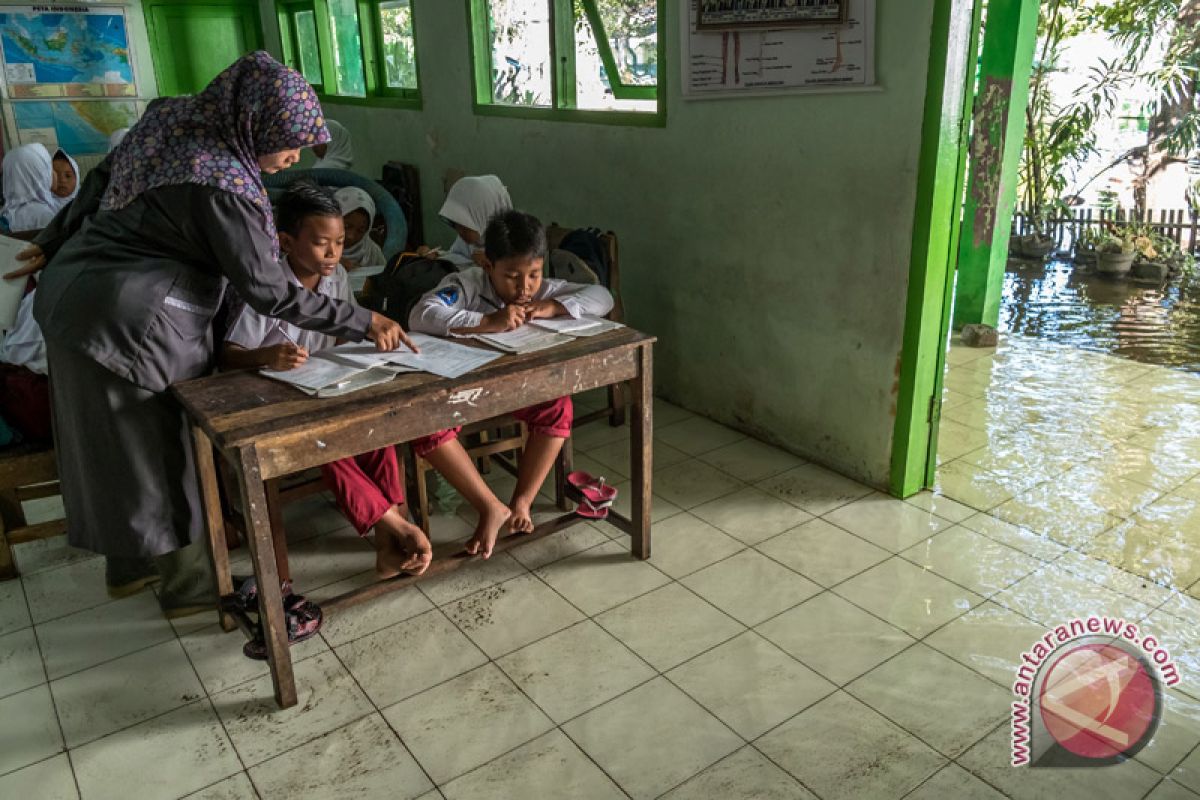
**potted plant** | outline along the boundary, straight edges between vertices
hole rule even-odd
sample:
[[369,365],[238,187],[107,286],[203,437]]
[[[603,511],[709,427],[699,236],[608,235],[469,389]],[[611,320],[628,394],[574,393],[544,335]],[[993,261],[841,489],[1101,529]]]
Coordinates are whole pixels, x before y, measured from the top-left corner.
[[1120,229],[1114,228],[1104,235],[1097,247],[1097,271],[1101,274],[1116,276],[1123,276],[1129,273],[1138,252],[1135,233],[1127,228]]
[[1098,229],[1089,227],[1080,234],[1075,243],[1073,257],[1075,264],[1083,266],[1095,266],[1097,259],[1097,246],[1103,238],[1103,233]]

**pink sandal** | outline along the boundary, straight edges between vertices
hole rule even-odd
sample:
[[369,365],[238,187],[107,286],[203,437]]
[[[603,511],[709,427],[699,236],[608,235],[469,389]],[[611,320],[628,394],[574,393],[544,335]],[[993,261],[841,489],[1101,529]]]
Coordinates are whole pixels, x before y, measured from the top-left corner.
[[606,483],[604,477],[596,478],[584,471],[577,471],[567,474],[567,482],[576,489],[582,497],[582,501],[577,508],[576,513],[581,516],[592,519],[603,519],[607,517],[609,509],[612,505],[617,495],[617,489]]

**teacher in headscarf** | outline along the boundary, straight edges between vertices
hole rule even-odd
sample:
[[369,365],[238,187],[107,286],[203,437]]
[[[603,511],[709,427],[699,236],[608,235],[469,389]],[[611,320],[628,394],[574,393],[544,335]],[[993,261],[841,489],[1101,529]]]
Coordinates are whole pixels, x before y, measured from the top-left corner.
[[292,286],[278,263],[278,241],[262,176],[295,164],[301,148],[325,142],[329,136],[318,100],[304,78],[260,51],[238,59],[197,95],[157,100],[106,161],[90,173],[75,201],[62,211],[23,254],[29,273],[49,262],[40,280],[33,312],[47,340],[57,457],[71,544],[106,555],[109,593],[122,597],[161,577],[159,600],[168,617],[214,608],[215,594],[188,423],[168,386],[209,372],[213,345],[211,323],[228,283],[253,310],[349,341],[371,338],[382,351],[410,342],[397,324],[378,314]]

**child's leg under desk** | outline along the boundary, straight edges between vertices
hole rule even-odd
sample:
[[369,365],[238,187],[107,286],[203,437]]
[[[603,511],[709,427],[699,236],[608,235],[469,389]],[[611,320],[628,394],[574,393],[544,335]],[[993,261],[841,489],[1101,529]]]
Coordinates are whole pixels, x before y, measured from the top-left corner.
[[526,424],[529,431],[528,439],[520,459],[517,482],[510,505],[513,515],[510,521],[510,529],[516,531],[533,531],[531,507],[539,489],[549,474],[564,443],[570,435],[573,418],[573,407],[569,397],[563,397],[556,400],[529,407],[516,412],[514,416]]
[[483,479],[471,458],[457,438],[457,428],[414,441],[414,448],[417,455],[430,463],[467,501],[478,512],[479,520],[474,535],[467,545],[467,552],[473,554],[478,553],[489,557],[500,528],[510,516],[509,508],[498,499]]

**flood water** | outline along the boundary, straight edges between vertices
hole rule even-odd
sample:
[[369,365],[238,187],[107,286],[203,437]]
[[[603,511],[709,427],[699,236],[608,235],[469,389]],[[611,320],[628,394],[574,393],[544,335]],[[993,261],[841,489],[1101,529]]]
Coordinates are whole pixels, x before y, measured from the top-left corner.
[[1056,260],[1046,263],[1010,261],[1005,281],[999,324],[1001,332],[1024,335],[1088,350],[1112,354],[1135,361],[1180,369],[1200,374],[1200,265],[1164,286],[1146,286],[1129,280],[1117,280],[1077,271],[1073,262]]

